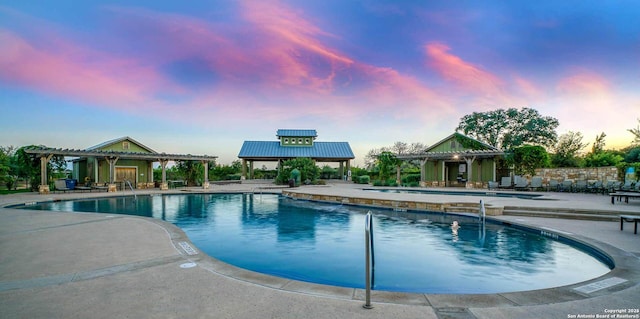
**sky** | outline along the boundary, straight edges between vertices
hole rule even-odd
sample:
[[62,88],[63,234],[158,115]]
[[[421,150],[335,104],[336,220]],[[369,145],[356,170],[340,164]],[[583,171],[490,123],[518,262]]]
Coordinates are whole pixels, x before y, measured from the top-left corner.
[[528,107],[559,120],[558,134],[581,131],[587,144],[604,131],[606,148],[617,149],[630,145],[633,135],[626,130],[639,127],[640,107],[640,1],[541,0],[537,1],[405,1],[368,0],[276,1],[267,0],[119,1],[14,1],[0,0],[0,146],[44,145],[49,147],[81,149],[127,135],[158,152],[218,156],[220,165],[233,162],[245,140],[275,141],[277,129],[317,129],[318,141],[349,141],[361,168],[367,151],[399,142],[433,144],[453,133],[463,115],[500,109]]

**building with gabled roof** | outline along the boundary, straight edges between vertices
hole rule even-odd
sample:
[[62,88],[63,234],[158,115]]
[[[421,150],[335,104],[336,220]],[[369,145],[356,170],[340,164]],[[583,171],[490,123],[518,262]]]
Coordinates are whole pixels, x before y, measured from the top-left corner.
[[160,183],[160,189],[168,189],[168,184],[166,177],[166,167],[169,161],[198,161],[203,163],[204,175],[203,188],[209,188],[208,173],[208,162],[215,162],[217,156],[182,154],[175,154],[159,153],[130,137],[126,136],[107,141],[84,149],[67,149],[43,147],[35,147],[24,149],[28,154],[32,154],[40,158],[41,164],[41,182],[39,189],[42,194],[50,192],[46,168],[47,163],[54,155],[74,158],[72,176],[78,181],[82,188],[91,189],[99,189],[104,188],[110,191],[116,191],[118,187],[123,190],[125,183],[130,184],[131,188],[151,188],[156,186],[153,177],[153,162],[159,162],[162,169],[162,179]]
[[245,141],[238,155],[242,162],[243,166],[242,176],[246,179],[253,179],[253,166],[254,162],[278,162],[278,168],[283,161],[298,158],[309,158],[317,162],[334,162],[339,163],[339,175],[345,175],[345,165],[347,172],[350,170],[350,161],[355,157],[348,142],[319,142],[315,141],[317,137],[317,130],[309,129],[278,129],[276,135],[277,141]]
[[504,152],[500,149],[467,136],[456,132],[446,137],[429,147],[423,152],[415,154],[397,154],[397,158],[404,160],[420,160],[421,178],[421,185],[438,187],[459,186],[470,188],[484,188],[491,182],[496,181],[496,160],[504,156]]

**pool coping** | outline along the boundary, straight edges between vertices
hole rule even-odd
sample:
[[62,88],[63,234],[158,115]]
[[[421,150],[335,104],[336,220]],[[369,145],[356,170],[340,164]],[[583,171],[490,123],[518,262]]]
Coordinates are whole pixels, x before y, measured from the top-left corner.
[[[543,232],[557,236],[566,237],[601,251],[613,260],[615,268],[603,276],[571,285],[536,290],[490,294],[430,294],[395,292],[372,290],[372,302],[427,306],[438,308],[464,308],[513,307],[551,304],[583,300],[622,291],[640,284],[640,258],[631,253],[602,242],[581,235],[571,234],[554,229],[537,227],[518,222],[501,222]],[[127,215],[129,217],[150,220],[164,228],[169,234],[173,245],[187,260],[197,263],[199,267],[216,274],[247,283],[287,292],[304,294],[327,298],[364,301],[365,289],[333,286],[305,282],[263,274],[234,266],[198,251],[197,246],[193,244],[180,228],[168,222],[153,218]],[[100,196],[65,196],[62,200],[84,199],[108,197],[131,196],[123,193]],[[244,191],[214,191],[205,193],[252,193]],[[184,191],[159,193],[162,195],[185,194]],[[196,247],[195,252],[185,250],[183,242],[192,247]],[[9,208],[23,203],[11,203],[2,207]],[[151,195],[146,192],[140,195]],[[608,286],[609,283],[617,283]]]

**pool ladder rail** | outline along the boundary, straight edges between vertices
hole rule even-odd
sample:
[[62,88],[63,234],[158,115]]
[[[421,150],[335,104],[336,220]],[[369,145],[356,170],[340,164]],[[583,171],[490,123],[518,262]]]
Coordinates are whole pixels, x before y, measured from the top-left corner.
[[481,198],[479,206],[479,213],[478,217],[479,225],[479,238],[482,245],[484,245],[485,240],[486,228],[486,211],[484,203],[484,202]]
[[128,185],[132,192],[134,196],[134,202],[137,202],[137,196],[134,190],[130,181],[129,180],[125,180],[125,183],[128,184]]
[[373,222],[372,213],[370,210],[365,216],[365,303],[362,308],[368,309],[372,309],[373,307],[371,304],[371,290],[374,283],[375,275],[374,277],[375,269],[374,247],[373,236]]

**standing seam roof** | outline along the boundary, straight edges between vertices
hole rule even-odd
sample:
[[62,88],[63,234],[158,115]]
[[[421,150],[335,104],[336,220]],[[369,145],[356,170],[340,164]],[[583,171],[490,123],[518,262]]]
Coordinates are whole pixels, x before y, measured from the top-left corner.
[[329,159],[333,158],[340,159],[353,159],[355,157],[348,143],[349,142],[314,142],[313,146],[281,146],[280,142],[264,141],[245,141],[238,155],[239,158],[292,158],[303,157]]

